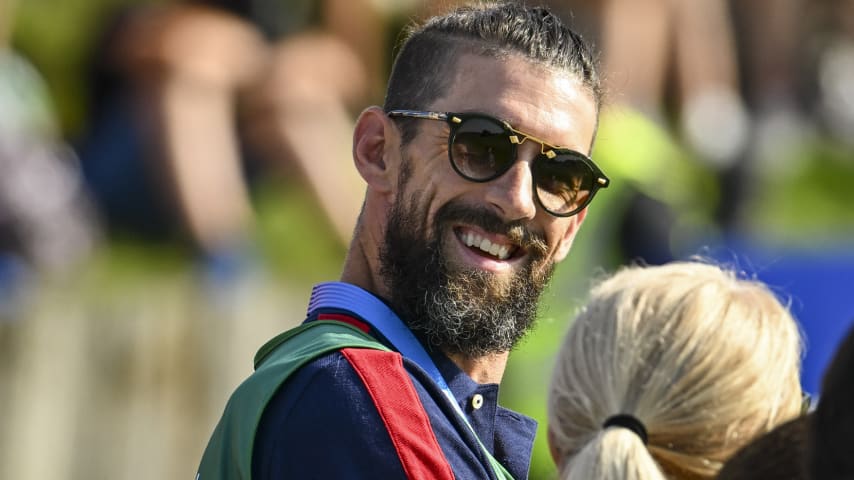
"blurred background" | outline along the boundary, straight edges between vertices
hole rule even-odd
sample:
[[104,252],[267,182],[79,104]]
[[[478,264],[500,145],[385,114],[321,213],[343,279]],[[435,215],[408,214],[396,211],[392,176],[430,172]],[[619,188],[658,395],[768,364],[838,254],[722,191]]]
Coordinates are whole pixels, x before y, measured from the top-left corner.
[[[403,24],[454,4],[444,0],[0,0],[0,479],[191,478],[228,395],[251,371],[253,352],[271,336],[301,321],[313,283],[337,278],[364,189],[350,161],[352,120],[365,105],[380,104],[392,55]],[[554,0],[547,2],[601,51],[602,73],[607,89],[594,158],[612,179],[612,187],[599,193],[569,258],[558,269],[543,306],[539,328],[515,352],[501,389],[504,404],[541,420],[531,479],[555,478],[545,441],[545,394],[554,351],[592,280],[630,261],[657,263],[701,254],[768,282],[790,304],[806,335],[803,387],[817,395],[822,370],[854,317],[854,0]]]

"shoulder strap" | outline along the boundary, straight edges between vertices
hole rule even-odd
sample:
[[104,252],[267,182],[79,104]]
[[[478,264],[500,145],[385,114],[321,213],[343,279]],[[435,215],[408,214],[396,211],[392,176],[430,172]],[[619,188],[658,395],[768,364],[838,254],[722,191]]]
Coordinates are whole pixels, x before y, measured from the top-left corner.
[[[347,348],[358,348],[380,350],[390,352],[391,350],[355,326],[337,321],[318,320],[302,324],[277,336],[260,348],[254,359],[255,372],[240,385],[231,396],[204,452],[196,479],[200,480],[223,479],[251,479],[251,469],[253,446],[258,423],[271,398],[288,377],[305,364],[326,353]],[[506,470],[481,443],[481,448],[498,479],[513,479]],[[460,414],[464,421],[471,428],[465,416]]]
[[454,480],[454,474],[439,444],[426,413],[413,384],[402,363],[402,358],[399,354],[365,349],[348,349],[341,350],[344,356],[351,365],[364,384],[390,437],[407,477],[419,479]]
[[388,348],[355,327],[337,321],[314,321],[290,330],[272,339],[260,349],[255,358],[255,372],[240,385],[231,396],[204,452],[197,476],[197,480],[228,479],[250,479],[253,445],[257,426],[268,403],[280,386],[291,374],[310,361],[326,353],[345,348],[363,348],[390,351]]

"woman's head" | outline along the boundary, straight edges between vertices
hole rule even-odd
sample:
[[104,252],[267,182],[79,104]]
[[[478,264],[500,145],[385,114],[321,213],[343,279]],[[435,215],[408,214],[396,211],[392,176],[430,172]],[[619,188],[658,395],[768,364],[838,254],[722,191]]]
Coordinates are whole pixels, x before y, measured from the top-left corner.
[[[589,301],[577,316],[559,352],[549,392],[549,440],[559,467],[566,478],[712,478],[725,460],[754,437],[799,414],[801,398],[799,375],[802,337],[788,310],[763,283],[739,277],[735,272],[701,262],[680,262],[654,267],[627,266],[592,289]],[[642,422],[648,434],[648,444],[628,428],[601,426],[611,416],[627,413]]]

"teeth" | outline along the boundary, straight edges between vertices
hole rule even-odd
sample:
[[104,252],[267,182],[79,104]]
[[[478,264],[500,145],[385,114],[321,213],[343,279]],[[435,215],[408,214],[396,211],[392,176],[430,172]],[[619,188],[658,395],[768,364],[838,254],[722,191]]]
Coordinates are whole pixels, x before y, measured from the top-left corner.
[[474,245],[475,241],[474,236],[472,233],[469,232],[465,234],[464,241],[467,246],[471,247]]
[[466,232],[462,238],[463,242],[468,246],[477,248],[501,260],[506,260],[509,256],[511,247],[507,245],[502,245],[497,243],[493,243],[489,240],[471,232]]

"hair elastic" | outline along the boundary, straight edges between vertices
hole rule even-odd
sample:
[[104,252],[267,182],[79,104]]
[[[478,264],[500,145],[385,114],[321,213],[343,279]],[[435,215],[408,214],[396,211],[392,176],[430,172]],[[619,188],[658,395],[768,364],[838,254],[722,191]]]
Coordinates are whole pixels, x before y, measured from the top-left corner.
[[602,427],[603,429],[614,426],[625,428],[632,431],[643,441],[645,446],[648,442],[648,437],[646,428],[641,421],[632,415],[628,414],[617,414],[606,419],[603,423]]

